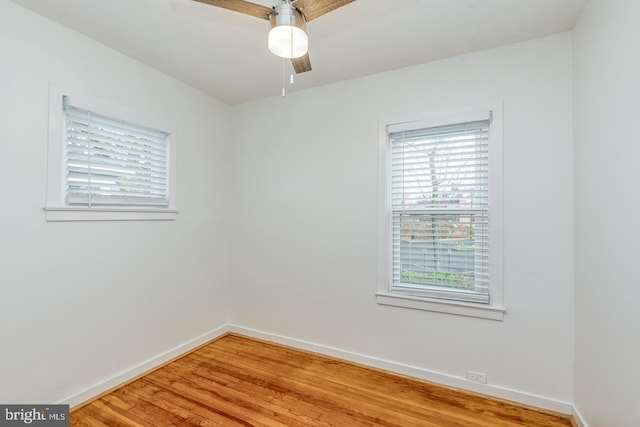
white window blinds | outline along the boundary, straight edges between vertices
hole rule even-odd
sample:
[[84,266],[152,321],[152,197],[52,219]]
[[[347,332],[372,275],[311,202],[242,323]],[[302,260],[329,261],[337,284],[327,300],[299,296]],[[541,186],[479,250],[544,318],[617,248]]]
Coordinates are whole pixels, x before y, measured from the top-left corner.
[[388,140],[390,147],[390,181],[392,244],[392,290],[401,293],[479,303],[489,303],[489,135],[490,119],[449,125],[396,131],[389,129]]
[[168,133],[109,117],[69,105],[65,97],[64,107],[65,155],[65,169],[64,176],[67,205],[88,207],[95,206],[110,206],[165,207],[169,206],[169,160]]

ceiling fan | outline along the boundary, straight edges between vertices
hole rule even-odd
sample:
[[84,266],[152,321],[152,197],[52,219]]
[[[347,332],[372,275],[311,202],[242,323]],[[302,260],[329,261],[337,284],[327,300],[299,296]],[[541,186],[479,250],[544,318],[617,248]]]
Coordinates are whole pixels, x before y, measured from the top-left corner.
[[283,2],[271,8],[243,0],[193,0],[199,2],[231,10],[270,21],[271,25],[268,43],[270,51],[278,56],[291,59],[292,64],[296,74],[312,70],[308,51],[308,37],[306,31],[306,23],[323,15],[354,1],[355,0],[282,0]]

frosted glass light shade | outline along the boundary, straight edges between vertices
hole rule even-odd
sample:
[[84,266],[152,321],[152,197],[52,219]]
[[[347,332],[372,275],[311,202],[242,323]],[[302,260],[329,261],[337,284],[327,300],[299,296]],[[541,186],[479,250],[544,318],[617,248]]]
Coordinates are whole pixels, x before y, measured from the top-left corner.
[[293,7],[291,3],[288,1],[274,7],[274,12],[270,17],[270,29],[268,37],[268,46],[270,51],[276,55],[285,58],[297,58],[306,54],[308,50],[308,37],[306,31],[306,23],[301,13]]
[[268,47],[271,52],[279,57],[288,58],[297,58],[306,54],[308,50],[308,37],[304,30],[294,26],[286,25],[274,26],[269,32],[268,37]]

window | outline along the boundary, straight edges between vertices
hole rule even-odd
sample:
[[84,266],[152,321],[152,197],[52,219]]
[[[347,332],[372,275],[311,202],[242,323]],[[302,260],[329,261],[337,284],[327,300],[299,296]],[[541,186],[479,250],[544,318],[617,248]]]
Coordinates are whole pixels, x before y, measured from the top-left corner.
[[171,126],[163,125],[124,111],[85,101],[78,98],[57,94],[52,96],[49,149],[48,201],[46,206],[47,220],[102,220],[173,219],[176,212],[173,207],[172,133]]
[[386,248],[382,262],[388,267],[384,270],[377,300],[382,303],[460,313],[492,318],[502,318],[501,283],[501,202],[501,143],[497,126],[499,112],[486,109],[429,117],[424,120],[408,121],[386,125],[384,131],[384,169],[385,173],[384,242]]
[[101,205],[116,206],[168,206],[168,133],[103,116],[94,112],[69,105],[65,97],[64,113],[65,139],[65,182],[66,204],[89,207]]

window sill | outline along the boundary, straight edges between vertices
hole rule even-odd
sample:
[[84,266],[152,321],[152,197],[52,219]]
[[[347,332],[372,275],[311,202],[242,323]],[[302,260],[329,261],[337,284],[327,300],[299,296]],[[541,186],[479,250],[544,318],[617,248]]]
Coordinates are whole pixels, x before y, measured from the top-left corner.
[[454,301],[430,299],[388,292],[377,292],[376,297],[378,304],[444,313],[493,320],[502,321],[506,311],[504,308],[487,305],[479,305]]
[[46,221],[56,222],[63,221],[160,221],[175,220],[177,215],[178,211],[173,209],[158,209],[128,208],[121,209],[117,208],[102,208],[60,207],[44,207]]

